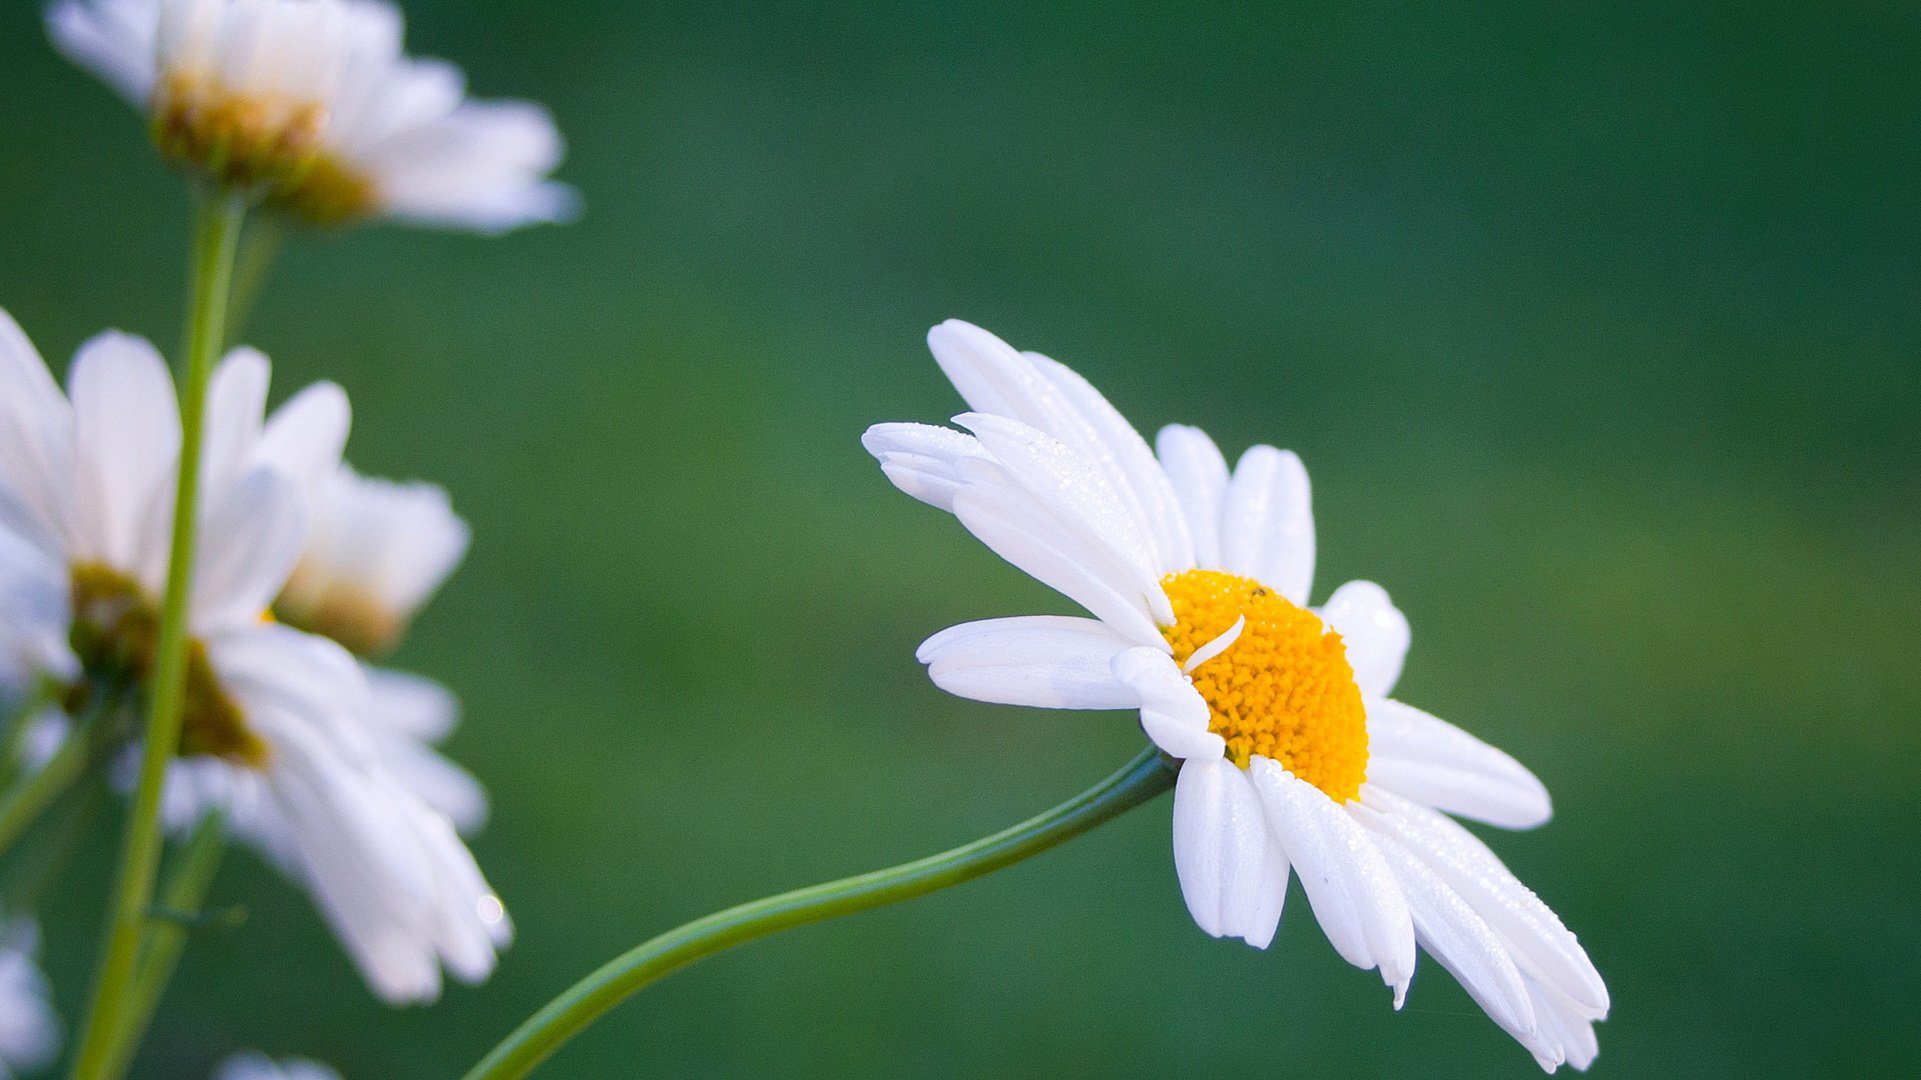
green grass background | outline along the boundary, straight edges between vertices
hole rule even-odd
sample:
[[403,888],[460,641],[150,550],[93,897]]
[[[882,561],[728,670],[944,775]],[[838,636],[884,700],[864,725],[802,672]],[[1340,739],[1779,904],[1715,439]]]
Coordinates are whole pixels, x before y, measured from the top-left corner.
[[[1921,19],[1900,3],[1261,6],[1151,3],[813,4],[777,11],[701,3],[411,1],[414,47],[463,62],[478,92],[548,101],[572,142],[563,176],[585,193],[583,220],[498,241],[384,228],[292,245],[248,335],[277,359],[278,397],[317,377],[342,381],[357,406],[350,456],[366,470],[442,481],[476,530],[474,553],[399,657],[459,689],[469,716],[450,749],[491,787],[496,819],[474,847],[521,928],[495,979],[422,1010],[388,1011],[368,996],[302,897],[249,857],[231,859],[215,890],[252,919],[195,945],[138,1072],[192,1078],[241,1045],[328,1058],[350,1077],[452,1078],[529,1010],[619,949],[715,906],[958,844],[1070,796],[1134,753],[1140,733],[1120,714],[1049,714],[963,702],[935,691],[911,657],[920,638],[957,620],[1061,607],[940,515],[891,491],[856,442],[866,423],[959,411],[921,343],[928,324],[960,315],[1079,366],[1142,428],[1196,421],[1232,450],[1263,440],[1300,450],[1313,473],[1323,556],[1316,595],[1356,575],[1388,584],[1416,628],[1402,695],[1516,753],[1555,792],[1556,821],[1495,846],[1587,942],[1616,999],[1594,1076],[1912,1076],[1921,1064],[1915,971],[1921,960],[1921,210]],[[1269,953],[1205,938],[1180,905],[1164,801],[1029,865],[915,904],[791,934],[706,963],[628,1004],[552,1061],[543,1077],[1528,1077],[1535,1067],[1436,966],[1424,966],[1405,1011],[1331,952],[1296,888]],[[44,46],[33,2],[9,2],[0,16],[0,298],[56,362],[105,325],[177,340],[186,206],[126,108]],[[84,996],[112,836],[104,821],[44,912],[61,1006],[73,1018]]]

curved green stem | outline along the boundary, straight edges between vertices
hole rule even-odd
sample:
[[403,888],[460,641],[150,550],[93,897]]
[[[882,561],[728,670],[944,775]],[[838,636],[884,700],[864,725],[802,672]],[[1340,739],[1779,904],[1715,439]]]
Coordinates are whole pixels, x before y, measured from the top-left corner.
[[162,845],[160,802],[166,773],[178,743],[183,713],[190,631],[188,621],[194,562],[205,398],[213,366],[223,346],[236,245],[246,215],[246,204],[234,195],[220,195],[201,203],[196,233],[184,377],[180,390],[181,442],[167,584],[153,661],[148,714],[137,786],[132,797],[100,970],[71,1075],[77,1080],[107,1080],[112,1074],[122,1013],[132,1004],[129,994],[155,884]]
[[892,904],[953,886],[1032,857],[1158,796],[1174,784],[1175,769],[1150,747],[1119,771],[1073,799],[1013,827],[952,850],[898,866],[772,896],[708,915],[647,941],[595,971],[530,1017],[466,1075],[464,1080],[513,1080],[523,1076],[607,1011],[638,990],[709,955],[782,930]]

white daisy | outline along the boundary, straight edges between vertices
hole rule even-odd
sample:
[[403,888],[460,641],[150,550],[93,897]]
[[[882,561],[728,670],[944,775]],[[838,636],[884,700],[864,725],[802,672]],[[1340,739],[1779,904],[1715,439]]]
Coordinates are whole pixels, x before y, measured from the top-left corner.
[[1515,829],[1543,824],[1551,812],[1543,785],[1515,760],[1451,725],[1389,697],[1410,640],[1407,621],[1376,584],[1344,584],[1318,609],[1308,607],[1315,548],[1307,476],[1294,454],[1257,445],[1231,471],[1214,443],[1195,428],[1172,426],[1159,433],[1157,454],[1094,388],[1066,366],[953,320],[929,333],[933,356],[974,411],[954,418],[963,431],[917,424],[877,424],[863,439],[890,479],[911,496],[950,512],[991,549],[1096,617],[1027,616],[968,623],[933,635],[918,652],[939,687],[976,700],[1051,708],[1137,709],[1147,736],[1180,766],[1173,813],[1175,866],[1189,910],[1203,930],[1265,948],[1276,931],[1291,867],[1330,943],[1355,966],[1379,969],[1400,1006],[1413,973],[1417,943],[1460,980],[1476,1001],[1550,1071],[1565,1062],[1584,1069],[1597,1052],[1591,1024],[1607,1014],[1608,991],[1573,934],[1449,813]]
[[16,1071],[34,1069],[50,1063],[58,1051],[60,1040],[59,1025],[49,1003],[51,990],[38,966],[39,938],[38,925],[29,919],[0,924],[0,1080],[8,1080]]
[[378,216],[490,232],[570,218],[578,201],[572,189],[546,179],[562,158],[563,145],[547,110],[527,102],[469,100],[461,71],[442,61],[412,58],[403,52],[403,19],[386,0],[57,0],[47,15],[55,46],[150,115],[155,140],[167,157],[221,185],[261,190],[275,206],[313,223],[334,224]]
[[[349,421],[345,395],[329,383],[307,388],[263,422],[269,370],[263,355],[239,349],[215,371],[208,398],[199,550],[189,615],[193,637],[179,759],[171,767],[166,796],[170,824],[187,829],[213,806],[228,810],[236,832],[266,850],[309,890],[377,993],[394,1002],[433,999],[440,989],[440,965],[469,981],[485,978],[511,932],[503,911],[446,817],[430,808],[382,764],[369,720],[374,706],[358,661],[332,641],[263,619],[305,543],[308,495],[337,464]],[[173,387],[164,362],[147,342],[123,335],[103,334],[80,349],[63,396],[23,333],[0,311],[0,527],[17,537],[15,570],[36,568],[64,601],[49,609],[52,629],[22,636],[68,639],[72,651],[53,671],[80,670],[142,678],[149,664],[165,576],[180,433]]]
[[307,544],[275,606],[276,615],[288,623],[333,638],[359,654],[380,654],[392,650],[418,610],[460,562],[470,544],[468,527],[453,511],[444,489],[421,482],[401,483],[364,477],[345,465],[324,477],[315,496],[313,518]]
[[247,1051],[228,1058],[219,1068],[214,1080],[342,1080],[335,1070],[321,1063],[305,1059],[289,1058],[277,1062],[256,1051]]

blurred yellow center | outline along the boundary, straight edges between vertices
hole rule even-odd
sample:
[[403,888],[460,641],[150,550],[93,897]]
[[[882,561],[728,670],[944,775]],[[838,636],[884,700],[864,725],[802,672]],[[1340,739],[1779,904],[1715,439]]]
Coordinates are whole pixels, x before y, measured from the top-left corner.
[[1337,801],[1353,800],[1365,778],[1368,753],[1364,706],[1341,636],[1327,628],[1318,617],[1256,581],[1217,571],[1192,570],[1164,577],[1161,584],[1172,605],[1176,622],[1162,631],[1183,667],[1195,653],[1245,622],[1227,649],[1203,660],[1188,673],[1210,710],[1210,729],[1225,739],[1227,755],[1244,769],[1255,755],[1272,759]]
[[[72,624],[70,637],[73,648],[89,671],[144,683],[151,677],[159,629],[159,613],[146,599],[137,582],[115,570],[95,562],[73,566],[71,580]],[[212,755],[241,766],[263,770],[271,761],[271,748],[249,727],[242,709],[222,689],[204,644],[197,639],[189,642],[179,752],[183,755]]]
[[177,164],[203,174],[218,187],[251,191],[272,206],[316,225],[336,225],[363,217],[375,209],[376,191],[370,178],[325,151],[328,112],[321,104],[275,96],[238,94],[207,78],[177,72],[163,79],[152,100],[153,136],[162,153]]

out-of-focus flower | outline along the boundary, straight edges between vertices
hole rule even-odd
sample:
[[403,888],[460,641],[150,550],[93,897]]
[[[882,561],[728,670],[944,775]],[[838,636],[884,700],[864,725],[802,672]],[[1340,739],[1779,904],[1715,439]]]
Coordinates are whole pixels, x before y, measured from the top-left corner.
[[156,143],[169,160],[223,188],[251,190],[281,211],[311,224],[333,225],[380,217],[488,232],[570,218],[578,201],[572,189],[547,179],[563,155],[563,145],[548,111],[528,102],[470,100],[461,71],[446,62],[410,57],[403,50],[403,16],[385,0],[58,0],[47,14],[56,47],[148,114]]
[[468,527],[453,511],[444,489],[423,482],[401,483],[365,477],[344,466],[328,474],[318,487],[307,544],[275,605],[276,615],[289,624],[333,638],[359,655],[378,655],[393,649],[418,610],[458,564],[470,544]]
[[0,1080],[11,1078],[17,1071],[34,1069],[52,1062],[61,1042],[58,1021],[49,1004],[50,993],[47,981],[38,966],[39,936],[37,924],[28,918],[0,924]]
[[[377,993],[394,1003],[432,999],[439,993],[441,965],[469,982],[485,978],[512,932],[504,912],[447,818],[414,795],[383,765],[370,719],[374,704],[359,662],[334,642],[263,618],[305,544],[310,494],[338,464],[349,420],[345,395],[330,383],[309,387],[263,421],[269,368],[258,352],[237,349],[216,371],[208,391],[199,549],[188,617],[192,636],[180,752],[169,773],[165,802],[170,825],[185,830],[214,808],[226,810],[236,832],[270,854],[309,891]],[[46,673],[141,683],[151,666],[169,550],[180,435],[173,385],[163,361],[146,341],[109,332],[81,347],[64,396],[18,326],[0,311],[0,530],[14,535],[0,580],[37,573],[62,602],[32,607],[48,625],[15,629],[21,640],[70,643]]]
[[1355,966],[1378,969],[1400,1005],[1413,975],[1417,941],[1545,1068],[1589,1065],[1597,1050],[1591,1025],[1608,1012],[1608,991],[1574,934],[1449,813],[1515,829],[1540,825],[1551,813],[1544,786],[1514,759],[1444,721],[1389,698],[1410,641],[1407,621],[1376,584],[1344,584],[1319,609],[1308,606],[1315,551],[1307,475],[1295,455],[1259,445],[1230,470],[1213,441],[1193,427],[1164,428],[1156,453],[1085,379],[1044,355],[1018,352],[981,328],[950,321],[929,333],[935,359],[974,411],[954,418],[969,433],[917,424],[878,424],[864,438],[889,478],[906,493],[949,512],[999,555],[1087,609],[1095,618],[1028,616],[961,624],[933,636],[918,651],[934,682],[952,693],[984,701],[1052,708],[1136,709],[1148,738],[1181,764],[1173,812],[1175,867],[1190,911],[1203,930],[1265,948],[1276,931],[1291,867],[1331,944]]
[[288,1058],[277,1062],[256,1051],[246,1051],[228,1058],[219,1068],[214,1080],[342,1080],[337,1072],[324,1064],[306,1059]]

